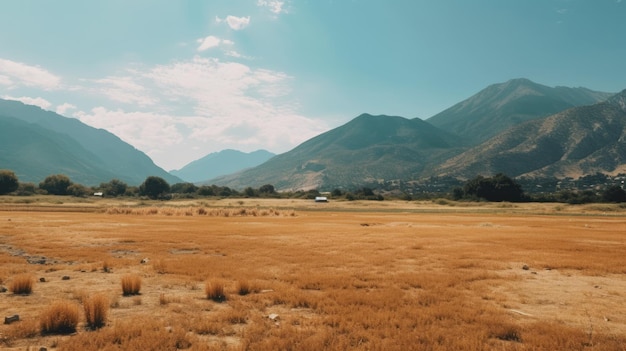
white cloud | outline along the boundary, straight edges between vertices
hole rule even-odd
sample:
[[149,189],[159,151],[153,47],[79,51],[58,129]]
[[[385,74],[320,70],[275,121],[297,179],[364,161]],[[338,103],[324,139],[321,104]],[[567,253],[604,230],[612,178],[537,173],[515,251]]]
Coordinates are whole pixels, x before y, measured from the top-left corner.
[[104,107],[96,107],[89,112],[79,111],[73,115],[86,124],[98,128],[103,128],[115,134],[123,140],[148,153],[152,153],[184,141],[184,138],[178,129],[177,119],[175,117],[149,112],[127,112],[120,109],[114,110],[110,110]]
[[147,106],[155,104],[156,101],[142,85],[138,83],[131,77],[123,77],[112,76],[101,79],[95,80],[93,82],[97,83],[96,92],[101,93],[108,97],[111,100],[128,104],[136,104],[140,106]]
[[45,90],[51,90],[59,88],[61,83],[61,78],[38,66],[29,65],[22,63],[4,59],[0,59],[0,77],[5,77],[0,80],[11,87],[20,86],[34,87],[41,88]]
[[39,107],[45,110],[48,110],[52,105],[50,102],[45,99],[40,97],[34,98],[24,96],[22,97],[18,97],[6,96],[1,97],[6,100],[10,100],[19,101],[25,104],[30,105],[34,105]]
[[199,39],[196,41],[200,44],[197,50],[202,52],[214,47],[216,47],[220,45],[221,41],[220,39],[214,36],[207,36],[207,37]]
[[229,40],[224,40],[221,42],[225,45],[234,45],[235,43],[233,41]]
[[264,7],[268,8],[271,12],[277,15],[283,13],[287,13],[287,11],[283,8],[285,4],[285,1],[273,0],[258,0],[257,2],[257,6]]
[[230,15],[228,16],[227,16],[225,20],[231,29],[236,30],[241,30],[247,27],[250,23],[250,16],[244,17],[238,17]]
[[0,85],[11,86],[13,84],[12,80],[8,77],[3,75],[0,75]]
[[69,103],[65,103],[58,106],[57,105],[56,112],[60,115],[64,115],[70,110],[76,109],[76,106]]

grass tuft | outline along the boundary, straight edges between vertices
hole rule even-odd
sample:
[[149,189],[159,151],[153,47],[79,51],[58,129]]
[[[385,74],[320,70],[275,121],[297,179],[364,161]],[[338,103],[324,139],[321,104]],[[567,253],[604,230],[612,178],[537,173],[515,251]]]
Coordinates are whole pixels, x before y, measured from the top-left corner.
[[22,274],[16,276],[10,284],[9,289],[13,294],[28,295],[32,293],[33,284],[34,280],[33,276],[28,274]]
[[224,287],[224,283],[216,280],[217,281],[207,281],[205,284],[205,291],[207,298],[216,302],[222,302],[226,300],[225,290]]
[[124,296],[137,295],[140,293],[141,285],[141,277],[136,274],[130,274],[122,277],[121,282],[123,294]]
[[97,294],[86,298],[83,301],[83,305],[85,314],[86,324],[88,328],[95,330],[105,326],[108,312],[109,308],[109,300],[107,296],[103,294]]
[[44,334],[70,334],[75,332],[78,324],[80,312],[78,305],[68,301],[57,301],[43,311],[40,317],[40,322],[41,332]]

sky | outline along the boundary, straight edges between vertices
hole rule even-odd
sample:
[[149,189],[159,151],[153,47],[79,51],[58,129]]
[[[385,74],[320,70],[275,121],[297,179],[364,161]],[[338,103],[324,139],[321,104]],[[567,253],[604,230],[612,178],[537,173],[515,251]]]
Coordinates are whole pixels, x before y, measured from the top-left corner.
[[280,154],[313,137],[346,123],[362,113],[380,114],[427,119],[491,85],[522,77],[549,86],[584,87],[598,91],[617,92],[626,89],[626,0],[164,0],[19,0],[0,3],[0,98],[18,100],[109,131],[145,153],[166,170],[177,169],[212,152],[231,149],[247,152],[263,149]]

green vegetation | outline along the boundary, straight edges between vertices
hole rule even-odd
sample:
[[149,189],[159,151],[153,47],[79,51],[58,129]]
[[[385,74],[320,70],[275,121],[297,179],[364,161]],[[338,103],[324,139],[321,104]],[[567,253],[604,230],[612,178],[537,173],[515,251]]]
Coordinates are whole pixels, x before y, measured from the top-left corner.
[[45,180],[39,184],[39,188],[46,191],[48,194],[57,195],[68,195],[68,189],[72,183],[70,179],[66,175],[60,174],[55,175],[51,175],[45,178]]
[[5,194],[10,193],[18,189],[19,182],[17,177],[13,171],[7,170],[0,170],[0,196]]

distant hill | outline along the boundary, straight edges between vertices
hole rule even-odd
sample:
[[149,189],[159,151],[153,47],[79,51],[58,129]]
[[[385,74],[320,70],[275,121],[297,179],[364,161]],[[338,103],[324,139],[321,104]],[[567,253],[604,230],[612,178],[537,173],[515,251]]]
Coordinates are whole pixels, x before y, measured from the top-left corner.
[[290,151],[274,157],[261,165],[235,174],[211,179],[208,183],[238,188],[271,184],[279,190],[346,187],[360,186],[367,182],[375,182],[380,179],[410,179],[421,174],[426,166],[449,157],[458,151],[459,138],[440,130],[421,120],[410,120],[402,117],[378,116],[363,114],[344,125],[322,134],[307,141]]
[[220,176],[233,173],[259,165],[276,155],[265,150],[258,150],[250,153],[246,153],[235,150],[228,149],[218,152],[209,154],[188,164],[179,170],[170,171],[170,173],[188,182],[197,183]]
[[38,107],[24,104],[20,102],[0,99],[0,168],[13,170],[22,182],[40,182],[48,175],[62,173],[67,175],[72,181],[86,185],[94,185],[117,178],[131,185],[138,185],[144,181],[146,177],[152,175],[161,177],[172,183],[181,182],[179,178],[172,175],[155,165],[149,157],[109,132],[88,126],[76,119],[64,117],[49,111],[45,111]]
[[548,116],[572,107],[588,105],[603,101],[610,97],[613,93],[598,92],[583,88],[556,87],[554,88],[535,83],[527,79],[514,79],[503,83],[491,85],[473,96],[459,103],[428,119],[426,121],[439,128],[461,136],[474,145],[490,138],[502,132],[511,127],[527,121]]
[[598,172],[605,173],[613,173],[626,172],[626,89],[604,102],[588,106],[572,108],[546,118],[527,122],[511,129],[447,161],[432,172],[436,174],[470,178],[479,174],[488,175],[503,172],[510,176],[536,176],[577,177]]

